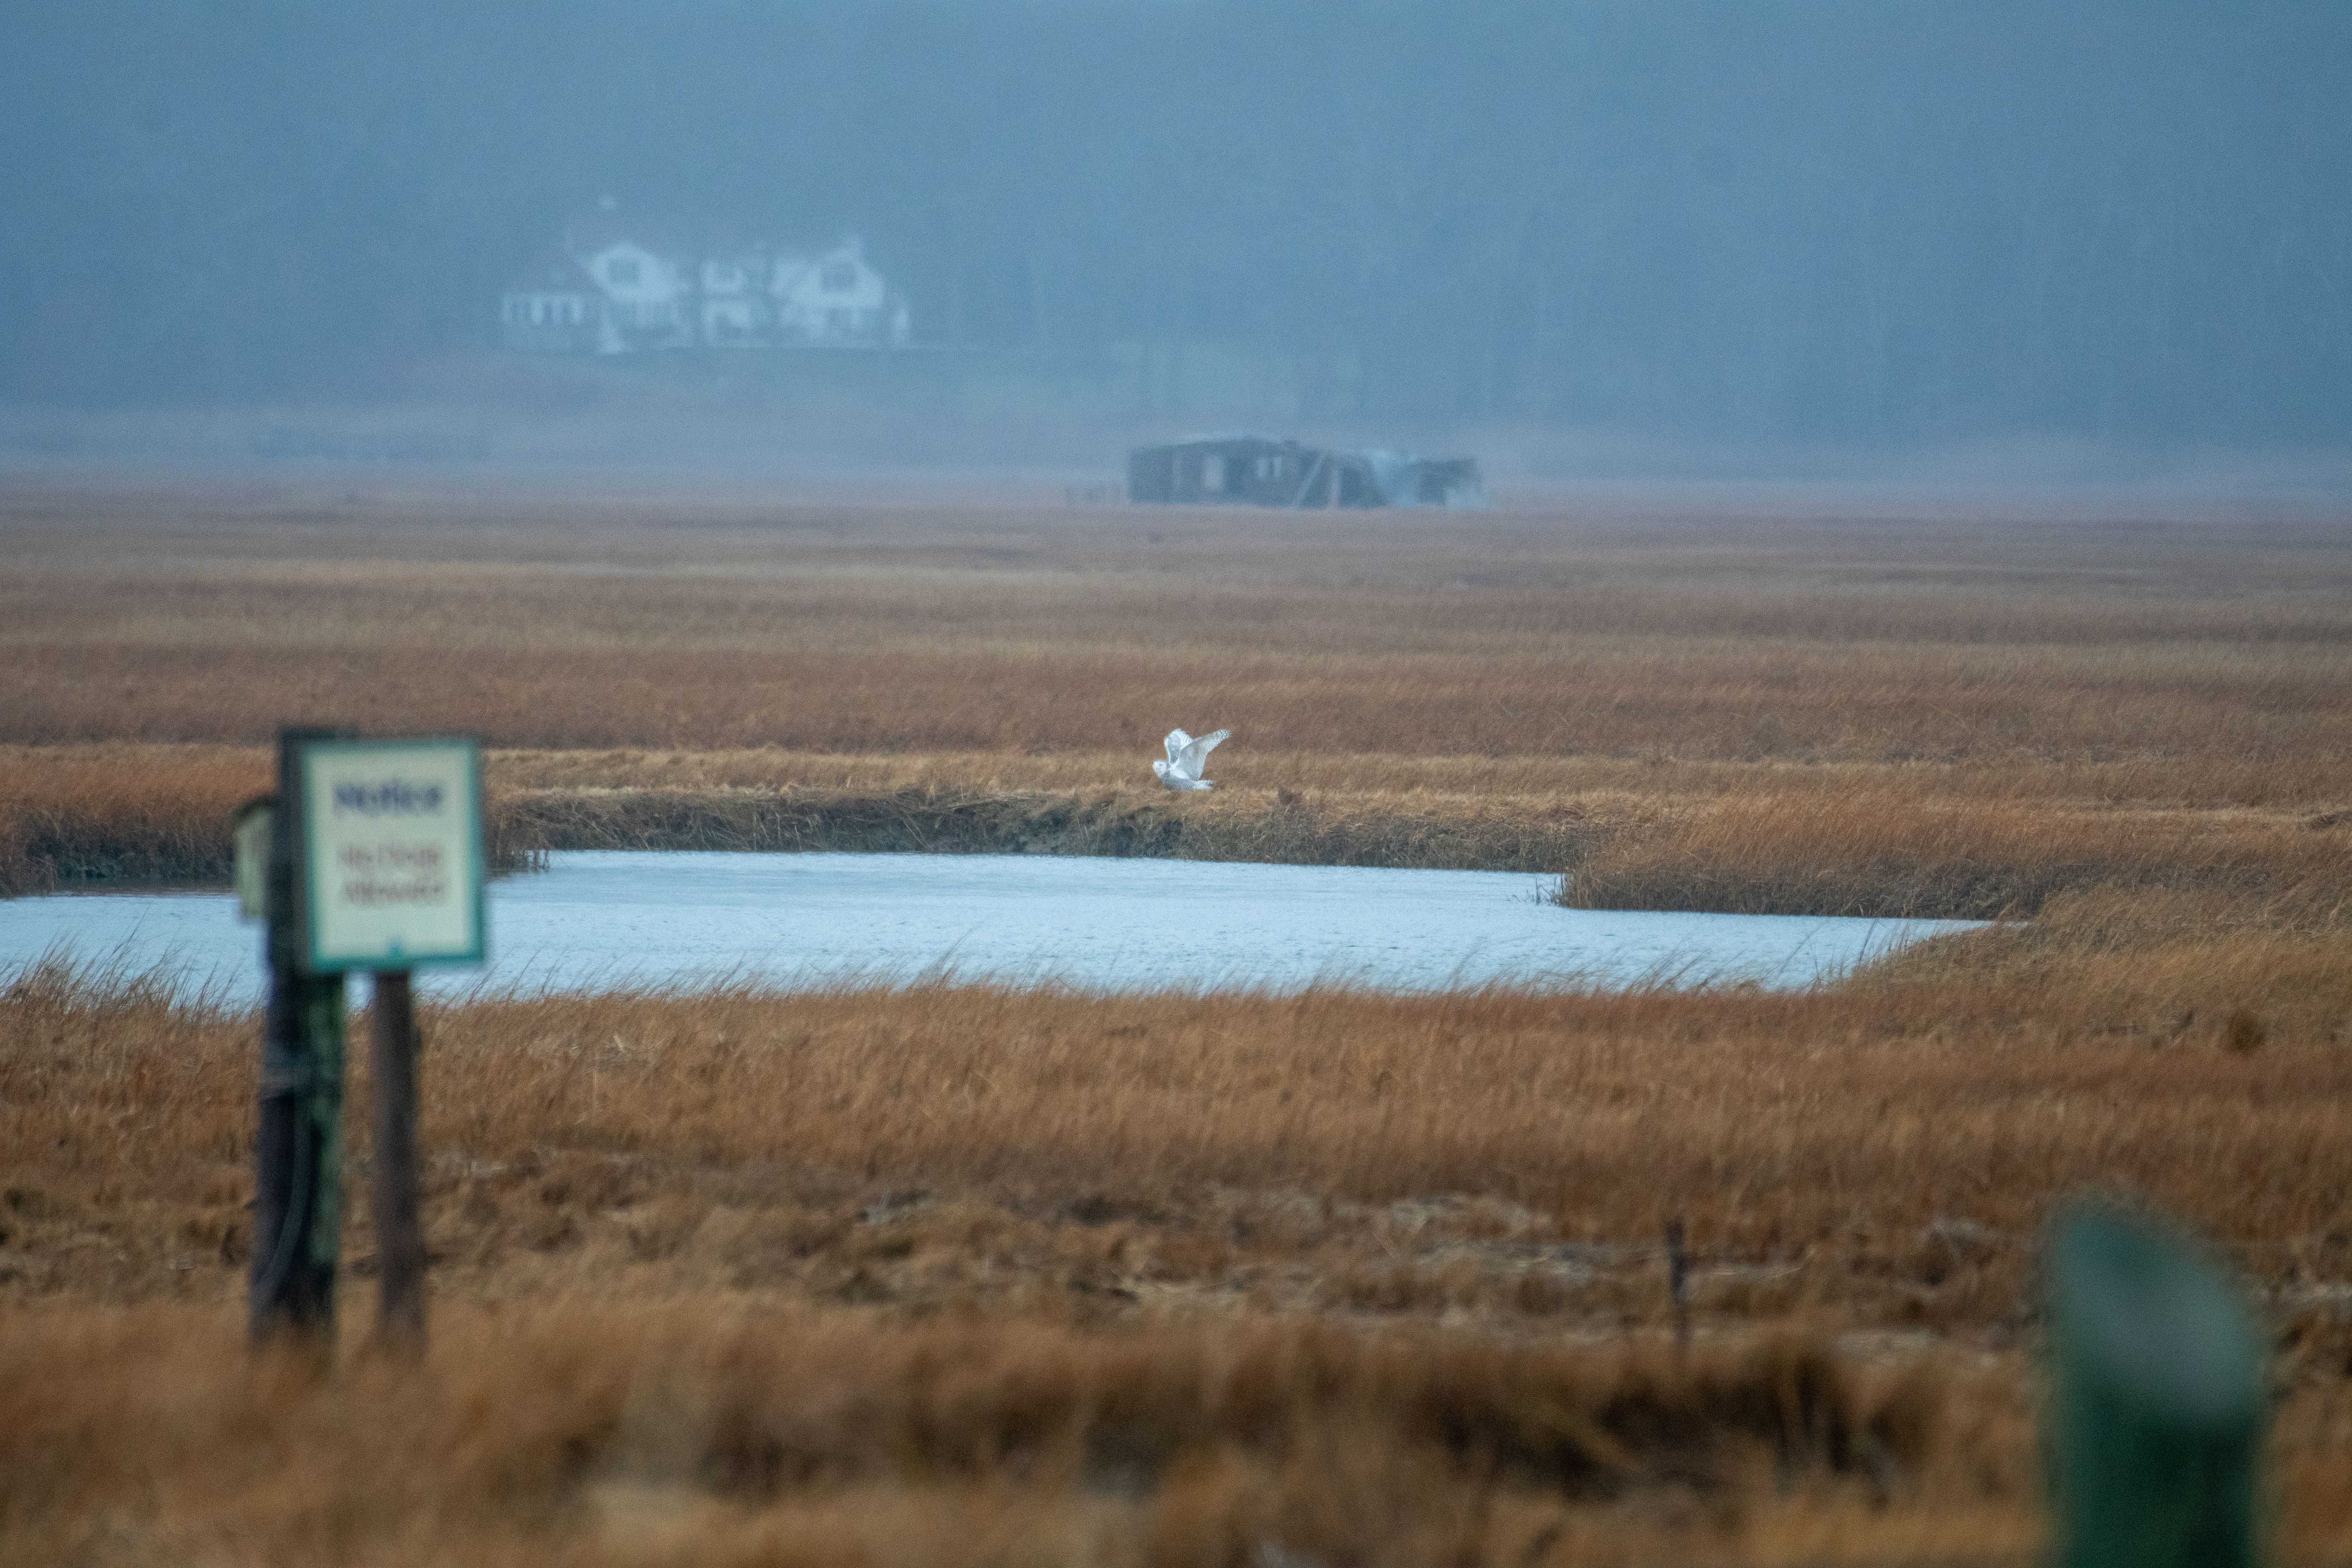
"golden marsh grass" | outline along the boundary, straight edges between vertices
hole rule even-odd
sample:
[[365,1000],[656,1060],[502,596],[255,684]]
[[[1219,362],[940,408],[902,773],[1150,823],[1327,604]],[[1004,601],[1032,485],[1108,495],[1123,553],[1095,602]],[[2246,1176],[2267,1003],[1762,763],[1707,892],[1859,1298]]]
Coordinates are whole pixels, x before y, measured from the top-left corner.
[[0,494],[0,645],[13,674],[0,699],[0,741],[36,744],[105,740],[257,744],[297,714],[384,731],[469,728],[499,748],[756,748],[830,755],[1108,753],[1141,761],[1172,723],[1231,725],[1240,738],[1219,758],[1237,784],[1278,783],[1282,758],[1584,758],[1669,763],[1926,763],[2036,770],[2100,764],[2201,805],[2335,801],[2352,719],[2352,556],[2335,526],[1849,521],[1505,514],[1342,520],[1149,508],[1106,513],[804,505],[745,491],[633,496],[504,489],[64,489],[18,481]]
[[[2272,938],[1987,991],[1984,963],[1932,953],[1817,994],[1088,998],[981,987],[488,1000],[425,1008],[425,1217],[443,1336],[425,1380],[400,1387],[362,1363],[321,1389],[237,1359],[256,1019],[174,1003],[139,984],[36,971],[0,996],[0,1103],[7,1104],[0,1357],[46,1374],[8,1376],[22,1549],[122,1531],[101,1562],[213,1537],[285,1559],[665,1561],[609,1511],[645,1507],[728,1561],[898,1561],[877,1539],[896,1510],[1080,1533],[1026,1552],[1069,1562],[1248,1561],[1267,1543],[1330,1561],[1419,1562],[1441,1537],[1468,1560],[1782,1562],[1794,1541],[1835,1562],[1980,1552],[2026,1562],[2038,1531],[2028,1360],[2036,1235],[2055,1198],[2087,1186],[2146,1201],[2195,1224],[2247,1269],[2281,1334],[2279,1468],[2296,1552],[2342,1548],[2352,1461],[2345,1140],[2352,1109],[2342,949]],[[1658,1235],[1669,1215],[1690,1226],[1696,1351],[1674,1357]],[[359,1319],[373,1246],[356,1202],[345,1241]],[[999,1561],[943,1521],[931,1561]],[[2247,994],[2303,997],[2300,1010],[2205,1013]]]
[[[1579,902],[1650,907],[2028,915],[1809,992],[1092,996],[968,986],[488,999],[427,1007],[424,1149],[438,1340],[424,1375],[403,1379],[359,1349],[373,1239],[352,1204],[343,1370],[327,1381],[236,1354],[257,1024],[105,974],[23,972],[0,1002],[0,1558],[62,1562],[756,1563],[2018,1563],[2040,1551],[2032,1336],[2036,1237],[2054,1202],[2088,1188],[2142,1201],[2201,1230],[2246,1272],[2278,1335],[2273,1470],[2286,1562],[2352,1552],[2352,537],[2336,525],[1650,516],[1622,509],[1370,519],[828,501],[734,489],[49,482],[0,485],[0,889],[221,874],[226,812],[267,784],[271,731],[299,720],[484,735],[496,830],[508,849],[647,844],[1055,849],[1554,868]],[[1165,796],[1142,766],[1171,725],[1234,727],[1207,798]],[[1669,1217],[1690,1228],[1695,1344],[1674,1352],[1659,1236]]]

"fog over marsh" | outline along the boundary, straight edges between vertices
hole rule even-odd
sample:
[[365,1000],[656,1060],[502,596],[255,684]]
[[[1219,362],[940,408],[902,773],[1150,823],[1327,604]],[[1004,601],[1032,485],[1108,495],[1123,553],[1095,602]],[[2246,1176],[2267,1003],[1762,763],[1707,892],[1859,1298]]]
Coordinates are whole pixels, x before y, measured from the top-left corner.
[[[2021,440],[2082,442],[2122,451],[2346,449],[2352,429],[2352,6],[2056,0],[787,0],[7,1],[0,97],[0,406],[48,412],[482,402],[525,409],[610,395],[613,377],[748,376],[772,395],[1033,428],[1060,418],[1130,430],[1245,420],[1328,430],[1605,432],[1692,446],[1896,451]],[[911,307],[911,345],[846,374],[673,354],[659,365],[529,361],[499,346],[499,293],[602,197],[667,232],[822,248],[852,233]]]

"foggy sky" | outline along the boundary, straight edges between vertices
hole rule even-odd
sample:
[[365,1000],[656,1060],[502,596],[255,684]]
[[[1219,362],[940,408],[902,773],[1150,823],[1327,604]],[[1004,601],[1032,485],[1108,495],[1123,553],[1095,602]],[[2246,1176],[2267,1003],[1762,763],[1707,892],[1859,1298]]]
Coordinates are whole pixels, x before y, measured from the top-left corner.
[[2140,444],[2347,445],[2352,430],[2352,6],[2163,0],[1630,0],[1626,3],[1276,0],[717,4],[680,0],[158,0],[0,4],[0,402],[103,406],[363,395],[423,359],[495,350],[498,290],[600,195],[683,229],[816,246],[853,231],[915,306],[918,336],[1078,374],[1125,346],[1223,345],[1290,367],[1301,415],[1614,427],[1696,439],[1902,444],[2033,434]]

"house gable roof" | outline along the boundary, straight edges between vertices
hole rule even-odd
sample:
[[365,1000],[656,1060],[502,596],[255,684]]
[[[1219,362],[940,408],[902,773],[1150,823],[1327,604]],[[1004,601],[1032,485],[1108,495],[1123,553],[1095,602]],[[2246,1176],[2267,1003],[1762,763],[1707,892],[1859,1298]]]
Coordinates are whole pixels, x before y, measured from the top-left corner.
[[572,256],[584,257],[599,254],[619,244],[631,244],[659,258],[682,258],[697,254],[699,248],[690,237],[673,225],[656,219],[625,214],[616,207],[601,207],[572,217],[563,227],[562,247]]
[[[887,279],[865,259],[860,241],[851,237],[826,250],[812,254],[781,254],[775,259],[772,289],[775,293],[808,300],[857,300],[872,307],[887,300],[890,291]],[[845,264],[854,268],[854,279],[848,289],[827,288],[826,276],[831,269]]]
[[658,265],[668,264],[684,268],[684,263],[677,258],[675,253],[665,253],[631,239],[618,239],[578,252],[575,258],[591,276],[594,276],[594,264],[616,257],[625,257]]

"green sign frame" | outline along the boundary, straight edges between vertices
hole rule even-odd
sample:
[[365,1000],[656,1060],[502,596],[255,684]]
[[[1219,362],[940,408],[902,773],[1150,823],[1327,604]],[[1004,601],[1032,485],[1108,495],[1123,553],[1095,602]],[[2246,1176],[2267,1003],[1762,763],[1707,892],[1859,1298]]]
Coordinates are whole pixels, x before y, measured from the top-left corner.
[[299,858],[295,881],[303,970],[319,974],[357,970],[402,971],[426,964],[478,964],[487,957],[486,868],[478,742],[467,736],[401,739],[317,739],[300,742],[294,813]]

